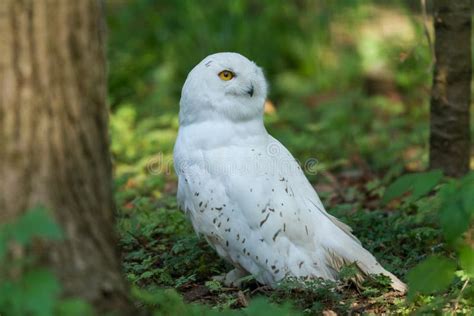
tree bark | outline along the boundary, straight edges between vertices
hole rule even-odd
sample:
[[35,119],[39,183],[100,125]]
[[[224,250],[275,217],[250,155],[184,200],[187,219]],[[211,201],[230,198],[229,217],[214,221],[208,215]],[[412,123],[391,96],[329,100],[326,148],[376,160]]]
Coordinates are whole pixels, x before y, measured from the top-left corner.
[[436,61],[434,73],[431,101],[430,168],[435,169],[440,169],[447,175],[457,177],[461,176],[469,171],[470,155],[470,129],[471,67],[471,0],[434,0],[435,51]]
[[130,305],[121,271],[114,226],[111,165],[109,150],[106,93],[105,29],[102,4],[99,0],[0,0],[0,222],[5,222],[13,219],[32,207],[41,204],[50,209],[64,230],[66,237],[64,242],[46,245],[41,254],[46,263],[52,267],[62,283],[65,295],[83,298],[92,303],[100,311],[127,310]]

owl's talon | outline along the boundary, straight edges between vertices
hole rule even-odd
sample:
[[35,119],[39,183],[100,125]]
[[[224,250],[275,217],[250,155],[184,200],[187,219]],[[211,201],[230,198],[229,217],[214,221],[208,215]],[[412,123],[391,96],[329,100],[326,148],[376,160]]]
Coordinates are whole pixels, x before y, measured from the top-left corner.
[[223,283],[225,279],[226,274],[224,272],[224,274],[213,276],[211,278],[213,281],[217,281]]
[[247,272],[236,268],[232,270],[225,274],[214,276],[211,278],[215,281],[218,281],[229,287],[241,287],[242,283],[242,278],[248,275],[248,273]]

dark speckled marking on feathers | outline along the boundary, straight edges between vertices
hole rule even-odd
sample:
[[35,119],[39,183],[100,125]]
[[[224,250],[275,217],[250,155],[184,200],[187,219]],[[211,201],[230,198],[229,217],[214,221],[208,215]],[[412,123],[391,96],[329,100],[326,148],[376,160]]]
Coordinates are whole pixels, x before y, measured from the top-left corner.
[[273,239],[274,243],[275,242],[278,235],[281,231],[281,229],[278,229],[275,233],[272,239]]
[[267,213],[267,217],[266,215],[265,219],[263,219],[260,223],[260,227],[264,226],[263,225],[268,219],[270,215],[270,213]]

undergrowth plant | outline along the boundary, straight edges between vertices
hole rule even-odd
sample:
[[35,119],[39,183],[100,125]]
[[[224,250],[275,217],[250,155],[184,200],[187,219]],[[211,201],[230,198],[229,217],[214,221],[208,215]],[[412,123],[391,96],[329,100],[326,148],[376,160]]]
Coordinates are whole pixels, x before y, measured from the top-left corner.
[[[41,242],[48,241],[60,242],[64,237],[61,228],[52,218],[47,210],[42,207],[36,207],[14,220],[0,226],[0,315],[11,316],[22,316],[26,315],[37,316],[81,316],[96,315],[90,305],[83,300],[71,298],[65,298],[61,296],[62,287],[59,280],[50,269],[41,265],[39,258],[35,254],[34,248]],[[131,294],[144,316],[149,314],[158,315],[243,315],[254,316],[261,315],[298,315],[288,304],[280,306],[270,304],[267,300],[262,298],[253,300],[246,308],[240,311],[234,310],[228,310],[223,311],[203,305],[191,304],[184,304],[182,297],[175,290],[157,289],[146,289],[133,286]],[[156,271],[150,266],[146,266],[140,278],[145,279],[155,275],[160,275],[160,271]],[[129,273],[129,277],[136,284],[140,279],[133,279]],[[174,268],[186,270],[187,269],[178,265]],[[178,284],[185,281],[178,279]],[[146,229],[142,233],[147,234]]]
[[470,173],[461,179],[450,179],[442,183],[442,173],[438,171],[432,171],[423,173],[409,174],[398,178],[385,192],[384,201],[387,202],[396,198],[401,199],[402,207],[406,209],[415,202],[421,199],[430,202],[418,204],[434,213],[443,236],[442,243],[438,246],[444,250],[427,256],[409,271],[407,276],[409,289],[407,301],[414,305],[419,313],[445,310],[460,313],[472,312],[474,304],[474,288],[471,281],[474,276],[474,253],[473,230],[474,208],[474,172]]
[[52,271],[41,265],[34,251],[35,246],[42,241],[61,241],[63,237],[62,230],[51,217],[46,209],[42,207],[36,207],[26,211],[23,215],[8,223],[3,223],[0,227],[0,315],[11,316],[21,316],[25,315],[38,316],[45,316],[56,315],[61,316],[78,315],[93,315],[91,307],[82,300],[71,298],[66,299],[61,297],[61,284]]

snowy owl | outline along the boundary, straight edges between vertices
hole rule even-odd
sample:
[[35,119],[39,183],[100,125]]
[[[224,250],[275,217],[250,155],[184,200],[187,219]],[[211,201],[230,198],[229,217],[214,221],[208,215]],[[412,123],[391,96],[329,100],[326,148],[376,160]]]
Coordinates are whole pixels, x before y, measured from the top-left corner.
[[267,132],[263,123],[264,104],[267,92],[267,85],[262,70],[254,63],[238,53],[217,53],[207,57],[191,70],[182,89],[179,117],[179,130],[174,149],[174,161],[178,179],[177,199],[180,207],[189,217],[196,232],[204,237],[220,256],[236,267],[224,277],[225,284],[235,284],[245,275],[252,274],[259,283],[273,286],[286,276],[320,278],[336,281],[340,268],[354,262],[360,271],[359,280],[370,274],[382,274],[391,278],[393,289],[404,292],[407,287],[396,276],[384,269],[351,232],[351,228],[326,212],[317,194],[298,164],[287,149]]

